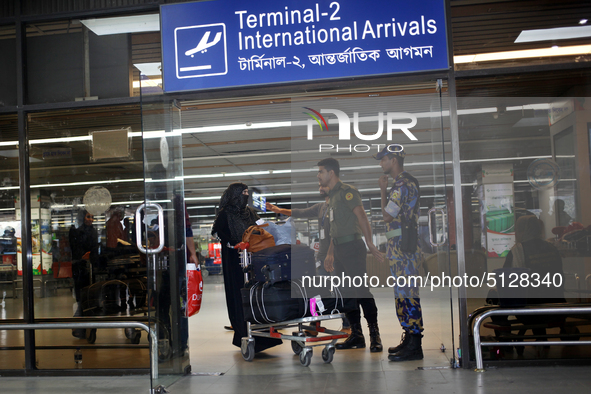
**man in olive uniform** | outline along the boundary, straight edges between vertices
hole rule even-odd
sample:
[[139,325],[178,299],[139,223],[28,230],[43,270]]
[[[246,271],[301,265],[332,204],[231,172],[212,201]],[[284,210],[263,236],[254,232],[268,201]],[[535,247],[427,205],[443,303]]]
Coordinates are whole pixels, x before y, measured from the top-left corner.
[[[336,269],[351,278],[358,277],[363,278],[366,273],[366,245],[379,262],[383,262],[384,258],[372,242],[371,227],[364,210],[359,192],[356,188],[340,181],[339,177],[340,167],[338,161],[332,158],[322,159],[318,164],[319,168],[317,177],[321,186],[329,187],[329,207],[330,235],[332,240],[324,266],[329,273]],[[359,305],[363,308],[364,316],[368,324],[370,335],[370,352],[382,352],[382,347],[378,325],[378,313],[375,301],[368,287],[362,286],[347,290],[343,289],[347,294],[351,294],[351,298],[356,298],[358,308],[346,314],[351,326],[351,333],[345,342],[337,345],[337,349],[345,349],[366,348],[365,339],[362,332]],[[362,238],[362,234],[365,238],[365,244]]]
[[[386,223],[387,255],[392,275],[396,278],[400,277],[419,276],[418,270],[420,251],[418,244],[418,234],[419,206],[420,194],[418,181],[404,170],[404,162],[405,154],[400,145],[389,145],[373,157],[379,161],[384,174],[379,178],[379,184],[381,191],[381,205],[383,217]],[[399,286],[394,286],[397,316],[404,332],[402,341],[399,345],[388,349],[390,361],[403,361],[423,359],[422,346],[421,342],[423,327],[423,321],[418,288],[415,283],[407,281],[407,285],[403,287]],[[393,187],[387,192],[389,175],[394,179]]]

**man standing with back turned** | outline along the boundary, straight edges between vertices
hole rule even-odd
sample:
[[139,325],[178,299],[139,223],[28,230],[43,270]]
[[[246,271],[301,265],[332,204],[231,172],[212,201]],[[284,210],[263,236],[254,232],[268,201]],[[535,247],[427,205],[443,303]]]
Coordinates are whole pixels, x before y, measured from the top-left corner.
[[[326,158],[317,163],[319,168],[317,177],[321,186],[329,187],[329,208],[330,234],[332,241],[325,263],[325,267],[329,273],[336,269],[351,278],[358,277],[363,278],[366,273],[366,258],[367,252],[366,245],[379,262],[383,262],[384,258],[372,241],[371,227],[362,204],[361,197],[356,188],[339,180],[340,166],[338,161],[332,158]],[[351,333],[345,342],[336,345],[336,349],[354,349],[366,347],[365,339],[362,332],[359,306],[363,307],[364,316],[368,324],[370,335],[370,352],[379,352],[383,350],[378,327],[378,312],[373,296],[367,287],[362,286],[358,288],[347,289],[348,298],[356,298],[358,308],[346,314],[351,326]],[[365,244],[362,238],[362,233],[365,238]],[[333,267],[333,263],[338,266]]]
[[[390,361],[406,361],[423,359],[422,346],[421,342],[423,327],[423,321],[418,288],[415,283],[409,283],[409,276],[418,276],[418,267],[420,251],[418,247],[418,225],[420,205],[420,194],[418,181],[404,170],[404,163],[405,153],[400,145],[389,145],[373,157],[379,161],[384,174],[379,179],[379,184],[381,191],[381,205],[383,217],[386,224],[387,250],[387,258],[389,259],[391,272],[395,279],[399,277],[406,277],[406,287],[398,286],[398,280],[394,288],[397,316],[404,331],[401,343],[397,346],[388,349]],[[390,191],[387,191],[389,175],[393,178],[394,184]]]

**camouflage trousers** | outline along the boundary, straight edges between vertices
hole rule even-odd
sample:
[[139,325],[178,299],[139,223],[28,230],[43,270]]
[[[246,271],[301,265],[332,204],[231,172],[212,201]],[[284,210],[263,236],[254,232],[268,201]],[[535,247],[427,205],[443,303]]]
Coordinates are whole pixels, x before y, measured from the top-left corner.
[[[407,278],[406,285],[403,280],[397,280],[394,286],[396,309],[398,319],[404,331],[414,334],[420,334],[423,330],[423,324],[422,311],[420,301],[419,288],[416,283],[408,278],[412,276],[419,276],[416,259],[405,259],[403,260],[391,260],[391,272],[395,279],[402,277]],[[405,285],[405,286],[398,286],[398,284]]]

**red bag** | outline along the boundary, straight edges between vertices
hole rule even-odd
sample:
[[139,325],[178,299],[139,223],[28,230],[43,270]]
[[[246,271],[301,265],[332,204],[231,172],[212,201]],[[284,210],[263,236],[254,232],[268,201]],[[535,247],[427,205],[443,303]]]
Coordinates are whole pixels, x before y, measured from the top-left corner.
[[187,312],[187,317],[193,316],[199,312],[201,305],[202,301],[203,283],[201,270],[199,266],[194,264],[187,264],[187,295],[188,301],[186,310]]

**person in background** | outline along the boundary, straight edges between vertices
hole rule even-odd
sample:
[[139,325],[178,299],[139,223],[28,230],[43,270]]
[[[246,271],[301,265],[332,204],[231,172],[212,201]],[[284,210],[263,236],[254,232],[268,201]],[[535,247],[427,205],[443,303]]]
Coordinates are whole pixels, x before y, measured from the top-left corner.
[[106,238],[107,236],[106,245],[107,248],[116,248],[118,245],[120,240],[127,242],[128,240],[127,234],[124,230],[123,226],[121,222],[123,220],[124,214],[123,210],[121,208],[117,208],[112,211],[111,217],[106,223]]
[[[525,268],[530,270],[527,274],[529,278],[534,278],[534,274],[538,275],[539,280],[543,281],[549,278],[551,282],[556,274],[563,277],[563,267],[560,252],[553,244],[543,240],[543,223],[534,215],[527,215],[519,218],[515,224],[515,244],[507,254],[503,268]],[[561,286],[557,287],[544,285],[527,287],[527,304],[530,305],[566,302],[564,295],[564,288],[561,280]],[[542,336],[546,335],[545,325],[551,322],[556,326],[561,326],[567,317],[560,315],[517,315],[516,318],[525,325],[537,325],[538,327],[532,328],[533,335]],[[492,322],[507,322],[507,316],[495,316]],[[539,339],[546,340],[544,337]]]
[[[232,344],[240,348],[242,338],[247,336],[247,326],[244,316],[240,289],[244,287],[244,274],[240,262],[239,252],[232,247],[241,242],[243,233],[251,226],[256,224],[260,219],[256,211],[247,205],[249,196],[248,186],[242,183],[233,183],[228,186],[221,198],[218,213],[213,224],[212,235],[220,239],[222,248],[222,266],[228,314],[234,333]],[[269,338],[258,338],[255,342],[255,352],[259,352],[282,343],[281,340]]]
[[[515,224],[515,235],[516,243],[511,249],[505,259],[504,268],[514,267],[530,269],[529,277],[533,274],[538,274],[541,281],[547,274],[551,278],[555,275],[561,275],[563,278],[563,266],[561,256],[559,250],[552,244],[543,239],[543,228],[542,223],[535,215],[521,216]],[[565,302],[563,285],[559,287],[549,286],[528,287],[528,304],[559,303]],[[534,318],[539,316],[530,316]]]
[[[94,215],[85,210],[81,211],[82,221],[81,225],[76,229],[73,225],[69,231],[69,241],[72,254],[72,273],[74,284],[74,291],[77,304],[77,309],[74,315],[75,317],[84,316],[84,311],[81,298],[81,289],[91,284],[91,280],[92,264],[97,264],[99,247],[97,230],[93,227]],[[74,329],[71,334],[78,339],[86,339],[86,329]]]
[[557,226],[568,226],[574,219],[566,212],[565,207],[565,202],[563,199],[557,198],[555,201],[555,213],[557,220]]
[[[149,199],[165,201],[169,199],[171,203],[162,202],[164,210],[164,228],[169,230],[164,232],[164,240],[158,238],[158,225],[151,226],[152,231],[148,230],[148,236],[155,235],[154,240],[155,244],[149,247],[156,247],[160,242],[164,243],[165,248],[160,254],[163,258],[167,253],[170,262],[174,257],[176,264],[162,265],[159,269],[160,278],[158,287],[154,294],[154,298],[157,302],[158,315],[162,326],[158,333],[160,339],[166,339],[166,331],[174,325],[179,325],[179,338],[171,337],[173,357],[188,357],[188,319],[184,314],[184,306],[174,305],[171,296],[171,292],[174,287],[178,287],[181,299],[187,299],[186,264],[196,264],[197,260],[191,222],[186,207],[183,195],[174,190],[167,181],[167,169],[161,164],[155,164],[149,172],[153,182],[150,183],[151,187],[147,192]],[[174,229],[169,227],[174,222]]]

